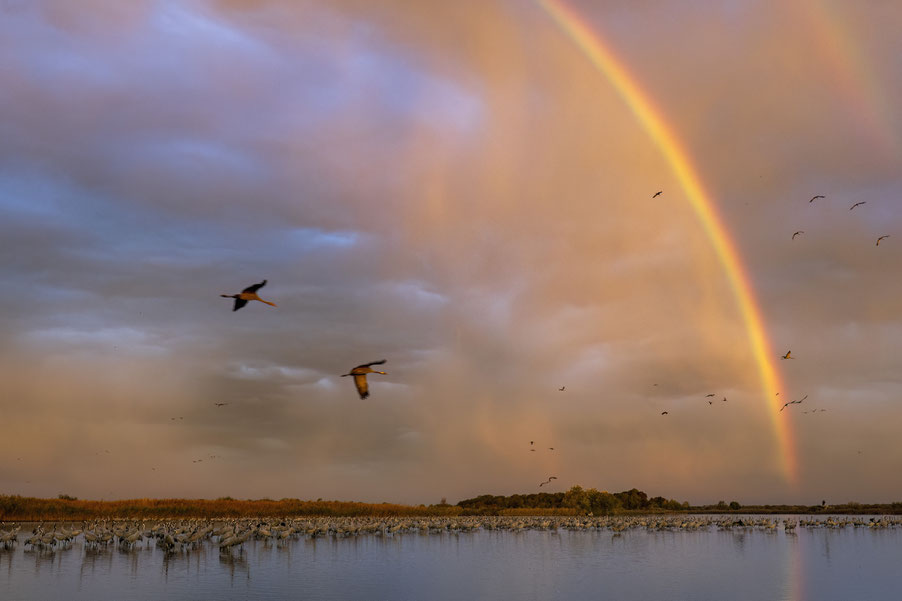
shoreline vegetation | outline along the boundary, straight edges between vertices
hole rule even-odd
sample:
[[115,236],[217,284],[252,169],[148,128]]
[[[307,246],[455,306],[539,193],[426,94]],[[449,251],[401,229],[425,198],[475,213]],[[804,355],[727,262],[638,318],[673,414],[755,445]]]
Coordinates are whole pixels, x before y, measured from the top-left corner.
[[485,495],[463,500],[454,505],[444,502],[428,505],[351,502],[328,500],[272,499],[242,500],[225,497],[213,500],[201,499],[135,499],[110,501],[82,500],[63,494],[51,499],[0,494],[0,521],[70,521],[106,518],[123,519],[163,519],[320,516],[333,517],[572,516],[634,515],[662,513],[713,514],[843,514],[902,515],[902,502],[880,504],[851,502],[839,504],[791,505],[784,504],[742,505],[736,501],[694,506],[661,497],[650,497],[636,489],[612,493],[574,486],[566,492],[501,495]]

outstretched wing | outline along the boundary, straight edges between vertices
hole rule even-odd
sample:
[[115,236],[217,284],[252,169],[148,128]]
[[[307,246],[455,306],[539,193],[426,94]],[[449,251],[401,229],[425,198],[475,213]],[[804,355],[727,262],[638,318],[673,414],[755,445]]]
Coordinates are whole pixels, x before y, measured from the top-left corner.
[[366,364],[362,364],[356,367],[358,368],[362,368],[369,367],[375,365],[379,365],[383,364],[387,362],[387,360],[383,359],[383,360],[371,362]]
[[361,399],[365,399],[369,396],[367,379],[365,374],[358,374],[353,376],[354,378],[355,385]]
[[246,305],[248,301],[239,298],[235,298],[233,309],[233,311],[236,311]]
[[263,280],[261,283],[255,284],[246,288],[241,292],[250,293],[254,293],[261,288],[267,283],[267,280]]

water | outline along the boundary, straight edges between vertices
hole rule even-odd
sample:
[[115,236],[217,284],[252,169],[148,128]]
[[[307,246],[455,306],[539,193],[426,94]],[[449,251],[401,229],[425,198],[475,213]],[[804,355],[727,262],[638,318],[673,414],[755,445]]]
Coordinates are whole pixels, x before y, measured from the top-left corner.
[[651,531],[636,527],[615,535],[609,530],[474,531],[466,533],[371,535],[343,538],[299,538],[280,544],[261,540],[245,542],[240,550],[222,554],[211,542],[189,552],[169,553],[151,543],[128,550],[113,546],[92,550],[80,537],[70,547],[51,551],[26,550],[21,539],[14,549],[0,550],[0,597],[3,601],[70,599],[327,599],[410,600],[505,599],[521,601],[552,599],[681,600],[856,601],[902,599],[902,587],[896,579],[902,550],[902,528],[874,529],[848,527],[837,529],[798,527],[796,534],[759,530]]

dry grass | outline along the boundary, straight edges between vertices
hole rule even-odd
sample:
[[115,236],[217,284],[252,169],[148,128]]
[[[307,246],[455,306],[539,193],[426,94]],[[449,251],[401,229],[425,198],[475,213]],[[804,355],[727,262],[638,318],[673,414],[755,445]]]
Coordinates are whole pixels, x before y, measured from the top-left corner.
[[375,504],[334,501],[305,501],[297,499],[262,500],[237,500],[228,498],[215,500],[195,499],[137,499],[113,501],[100,501],[69,499],[48,499],[0,495],[0,521],[75,520],[86,520],[105,517],[141,519],[186,518],[212,518],[294,516],[328,516],[332,517],[361,516],[387,517],[392,516],[429,516],[460,515],[461,508],[454,506],[409,506],[385,503]]

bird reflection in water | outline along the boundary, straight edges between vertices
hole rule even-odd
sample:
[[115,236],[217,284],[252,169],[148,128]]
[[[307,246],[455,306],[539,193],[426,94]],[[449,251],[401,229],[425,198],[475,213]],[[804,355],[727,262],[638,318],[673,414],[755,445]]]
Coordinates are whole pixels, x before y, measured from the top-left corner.
[[224,552],[219,553],[219,559],[220,565],[228,568],[230,579],[230,585],[234,586],[236,575],[244,575],[246,581],[250,582],[250,570],[246,559],[244,550],[242,548],[238,553]]
[[83,583],[86,574],[93,577],[98,567],[100,567],[101,573],[111,573],[113,564],[113,556],[112,549],[105,547],[85,546],[79,573],[79,582]]

